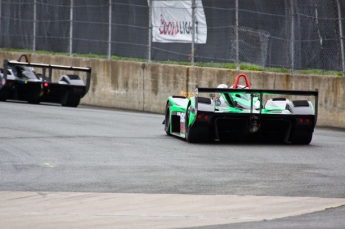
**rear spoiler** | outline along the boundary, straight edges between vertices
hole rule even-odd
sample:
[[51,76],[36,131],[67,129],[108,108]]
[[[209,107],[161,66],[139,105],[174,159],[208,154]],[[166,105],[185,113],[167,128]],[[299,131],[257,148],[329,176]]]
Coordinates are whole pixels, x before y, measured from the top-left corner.
[[[260,103],[262,103],[262,96],[265,95],[291,95],[310,96],[314,96],[315,98],[315,102],[314,106],[315,110],[315,122],[316,122],[318,111],[318,89],[313,90],[315,91],[297,90],[286,90],[264,89],[246,89],[224,88],[199,88],[197,84],[195,90],[195,97],[197,98],[199,93],[199,92],[212,93],[230,93],[243,94],[260,95]],[[198,100],[199,99],[195,99],[195,105],[196,111],[198,108]],[[252,101],[251,102],[251,111],[253,106]]]
[[48,78],[50,83],[52,79],[52,70],[55,69],[62,70],[77,71],[86,72],[87,79],[86,80],[86,87],[85,94],[87,93],[90,87],[91,77],[91,67],[86,67],[88,68],[82,67],[67,66],[59,65],[54,65],[38,63],[21,62],[4,60],[3,66],[4,70],[3,76],[6,81],[7,79],[7,74],[8,66],[13,65],[20,65],[28,67],[33,67],[42,68],[42,74],[45,79],[46,75],[46,70],[48,70]]

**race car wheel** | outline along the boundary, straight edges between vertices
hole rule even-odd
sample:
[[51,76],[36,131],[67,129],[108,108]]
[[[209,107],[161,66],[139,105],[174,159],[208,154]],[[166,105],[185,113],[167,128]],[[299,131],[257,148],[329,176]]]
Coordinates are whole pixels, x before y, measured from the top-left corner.
[[61,105],[64,105],[62,106],[73,107],[77,107],[79,105],[80,101],[80,97],[73,97],[69,96],[67,99],[66,103]]
[[39,104],[40,103],[40,99],[38,98],[34,98],[36,99],[32,99],[28,100],[28,103],[31,104]]
[[0,91],[0,101],[6,101],[8,97],[8,92],[6,91]]
[[311,140],[312,140],[313,132],[306,132],[308,133],[299,134],[292,137],[291,142],[292,144],[301,145],[306,145],[310,144]]
[[169,106],[170,108],[170,103],[168,102],[166,106],[165,117],[164,124],[165,122],[165,128],[164,128],[167,135],[169,136],[171,135],[170,130],[170,110]]
[[197,137],[195,132],[191,126],[189,126],[189,121],[191,109],[190,105],[187,110],[187,112],[185,118],[185,137],[187,141],[187,142],[192,143],[198,142],[197,141]]

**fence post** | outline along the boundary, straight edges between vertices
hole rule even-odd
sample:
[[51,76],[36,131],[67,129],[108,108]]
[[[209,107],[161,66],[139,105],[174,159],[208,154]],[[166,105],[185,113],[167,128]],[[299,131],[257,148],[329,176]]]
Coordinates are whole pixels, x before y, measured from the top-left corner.
[[191,66],[194,66],[194,51],[195,47],[194,49],[195,43],[195,10],[196,6],[195,4],[195,0],[192,0],[192,36],[191,53]]
[[345,59],[344,55],[344,51],[343,36],[343,31],[342,24],[340,3],[339,0],[337,0],[338,16],[339,35],[340,37],[339,36],[341,51],[341,56],[342,72],[342,76],[344,76],[345,74],[345,68],[344,59]]
[[239,9],[238,0],[236,0],[235,5],[235,37],[236,53],[236,69],[237,71],[240,70],[239,57],[239,37],[238,30],[239,26],[238,9]]
[[69,54],[72,58],[73,54],[73,0],[70,0],[70,31],[69,46]]
[[148,63],[151,63],[152,59],[151,61],[152,56],[151,58],[152,44],[152,0],[149,0],[148,3],[149,17],[148,24],[149,28],[148,39]]
[[291,72],[293,75],[295,71],[294,66],[294,45],[295,41],[294,28],[294,16],[295,18],[294,11],[294,0],[292,0],[290,1],[291,9],[291,28],[290,49],[291,65]]
[[33,11],[34,9],[33,16],[33,44],[32,42],[33,53],[37,52],[36,51],[36,25],[37,17],[36,0],[34,0],[34,7]]
[[109,18],[108,23],[109,21],[108,30],[108,60],[111,60],[112,59],[111,54],[112,38],[112,0],[109,0]]

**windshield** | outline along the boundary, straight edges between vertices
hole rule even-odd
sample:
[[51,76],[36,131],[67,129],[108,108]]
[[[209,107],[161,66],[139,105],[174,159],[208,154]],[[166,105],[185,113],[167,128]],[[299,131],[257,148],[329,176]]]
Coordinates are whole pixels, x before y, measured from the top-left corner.
[[260,107],[260,103],[258,95],[253,95],[253,98],[251,94],[237,94],[229,93],[233,101],[235,106],[241,108],[248,109],[252,108],[251,107],[252,104],[254,109],[259,109]]

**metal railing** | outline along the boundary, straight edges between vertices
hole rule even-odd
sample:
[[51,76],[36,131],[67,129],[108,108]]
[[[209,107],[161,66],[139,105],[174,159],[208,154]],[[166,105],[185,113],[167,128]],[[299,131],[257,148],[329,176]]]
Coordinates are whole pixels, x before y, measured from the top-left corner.
[[[109,59],[115,57],[140,59],[148,61],[162,61],[181,62],[206,66],[210,64],[226,66],[233,64],[236,69],[242,69],[244,65],[255,66],[262,70],[277,69],[286,69],[293,73],[298,70],[317,70],[345,75],[343,24],[345,23],[345,2],[337,0],[328,1],[316,0],[299,1],[295,0],[277,0],[273,1],[261,0],[257,1],[243,0],[214,1],[210,0],[191,0],[181,1],[186,3],[190,9],[182,9],[191,12],[190,18],[191,26],[191,42],[156,42],[151,36],[158,28],[152,24],[155,19],[152,13],[156,10],[154,0],[143,1],[137,0],[128,1],[120,0],[102,0],[98,1],[84,0],[47,1],[41,0],[0,0],[0,49],[25,49],[34,52],[40,50],[70,54],[94,54],[104,56]],[[195,15],[202,9],[204,13],[207,27],[202,29],[207,29],[207,41],[203,43],[195,42],[197,35],[196,26],[200,26]]]

